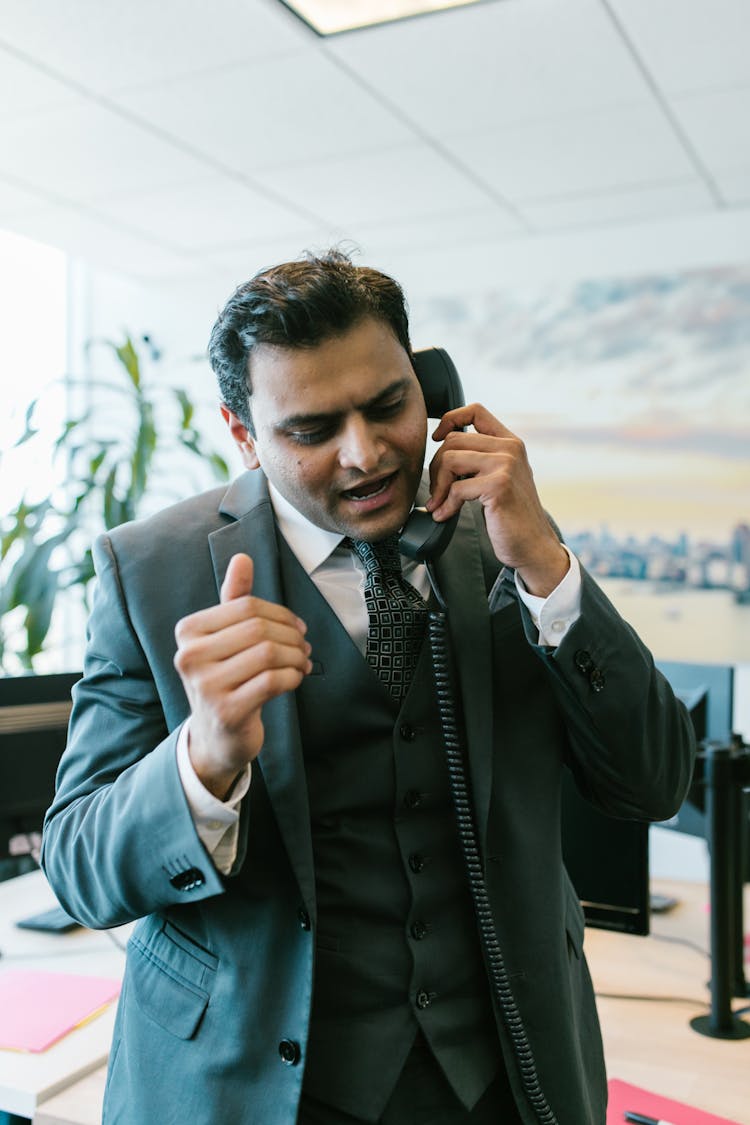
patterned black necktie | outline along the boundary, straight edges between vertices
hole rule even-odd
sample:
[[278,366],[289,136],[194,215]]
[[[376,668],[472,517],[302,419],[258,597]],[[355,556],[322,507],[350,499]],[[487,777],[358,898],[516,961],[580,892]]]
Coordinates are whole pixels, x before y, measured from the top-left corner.
[[398,536],[394,535],[375,543],[347,540],[347,544],[359,557],[366,568],[365,597],[369,620],[366,654],[367,661],[395,698],[401,701],[407,693],[418,659],[427,619],[426,603],[417,590],[403,578],[398,547]]

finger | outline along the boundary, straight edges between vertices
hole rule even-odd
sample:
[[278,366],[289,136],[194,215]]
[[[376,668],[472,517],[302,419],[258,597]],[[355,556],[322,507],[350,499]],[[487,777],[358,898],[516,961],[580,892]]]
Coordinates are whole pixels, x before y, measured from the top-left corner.
[[298,688],[302,682],[306,673],[296,668],[284,667],[276,669],[268,669],[253,679],[242,684],[232,694],[232,701],[242,716],[248,716],[273,698]]
[[472,403],[447,412],[442,417],[440,422],[432,435],[433,440],[442,441],[452,430],[461,430],[464,426],[473,425],[478,433],[500,436],[506,436],[511,433],[503,424],[482,405],[478,403]]
[[298,648],[306,654],[310,653],[310,646],[297,626],[295,618],[290,622],[273,620],[260,617],[244,617],[215,632],[197,634],[188,643],[190,648],[189,661],[195,666],[222,661],[258,645],[268,643]]
[[289,626],[304,634],[307,629],[306,623],[285,606],[251,596],[240,596],[217,606],[211,606],[187,616],[178,622],[175,630],[178,643],[185,643],[197,636],[214,634],[241,622],[250,620],[257,617]]
[[484,500],[491,482],[487,476],[477,475],[460,479],[455,479],[441,500],[432,510],[433,517],[439,522],[448,519],[459,511],[465,502],[473,500]]
[[252,559],[247,554],[239,553],[232,556],[221,587],[220,600],[223,603],[251,594],[253,581],[254,569]]
[[[501,467],[511,465],[516,447],[497,448],[497,438],[488,439],[493,443],[492,451],[474,449],[442,447],[429,466],[431,493],[425,507],[434,514],[444,501],[455,482],[462,477],[486,476],[497,471]],[[473,438],[478,441],[478,435],[465,435]]]
[[[244,684],[253,685],[268,673],[287,670],[299,675],[300,679],[311,670],[312,664],[306,651],[297,645],[287,646],[270,642],[266,642],[235,654],[220,663],[207,667],[200,676],[200,689],[205,698],[218,697],[233,693]],[[254,708],[262,704],[263,687],[256,684],[258,694],[249,691],[247,698]]]

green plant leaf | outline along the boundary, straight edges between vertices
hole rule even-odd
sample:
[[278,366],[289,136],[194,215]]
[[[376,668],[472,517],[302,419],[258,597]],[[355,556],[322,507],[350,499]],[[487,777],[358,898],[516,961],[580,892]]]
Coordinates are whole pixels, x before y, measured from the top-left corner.
[[209,463],[212,469],[214,476],[219,480],[229,480],[230,472],[229,466],[225,459],[218,453],[212,452],[209,456]]
[[111,344],[118,358],[128,374],[132,383],[135,388],[140,388],[141,381],[140,364],[139,358],[132,341],[130,337],[126,335],[124,344],[120,345]]
[[58,588],[58,574],[51,570],[39,597],[28,607],[24,623],[27,639],[26,657],[28,658],[28,666],[33,666],[33,658],[41,652],[50,627]]
[[139,424],[131,464],[131,476],[130,499],[136,506],[145,492],[152,459],[157,446],[157,434],[154,422],[153,404],[143,399],[139,405]]
[[171,388],[178,402],[181,410],[181,428],[184,431],[190,428],[194,414],[195,407],[187,393],[182,388]]
[[32,426],[32,418],[39,401],[38,399],[34,399],[27,408],[25,415],[24,426],[25,424],[24,432],[14,444],[15,449],[26,443],[40,431]]
[[115,489],[117,481],[118,464],[116,463],[110,469],[104,482],[102,498],[102,510],[105,527],[108,531],[119,523],[120,504],[119,500],[115,497]]
[[88,420],[89,414],[88,413],[77,419],[68,419],[64,422],[63,429],[56,439],[53,447],[55,452],[67,444],[68,439],[78,426]]

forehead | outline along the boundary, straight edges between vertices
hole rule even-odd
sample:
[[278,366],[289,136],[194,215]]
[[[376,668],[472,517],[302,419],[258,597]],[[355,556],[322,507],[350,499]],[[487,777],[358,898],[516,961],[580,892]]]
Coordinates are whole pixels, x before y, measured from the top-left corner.
[[413,374],[410,358],[387,323],[367,317],[342,334],[328,338],[313,347],[291,348],[262,344],[253,349],[249,366],[254,414],[260,409],[273,411],[313,410],[317,412],[344,409],[346,405],[369,400],[388,384]]

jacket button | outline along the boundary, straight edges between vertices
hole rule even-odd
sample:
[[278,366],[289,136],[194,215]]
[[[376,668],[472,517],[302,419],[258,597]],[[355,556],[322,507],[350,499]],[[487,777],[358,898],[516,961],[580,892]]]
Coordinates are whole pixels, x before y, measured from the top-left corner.
[[579,671],[585,674],[589,673],[594,666],[592,658],[588,652],[584,650],[578,650],[574,656],[574,662]]
[[426,861],[424,857],[418,853],[414,853],[408,857],[408,864],[413,873],[420,873],[424,868]]
[[404,795],[403,802],[406,807],[411,810],[415,809],[422,803],[423,797],[422,793],[415,789],[409,789]]
[[598,668],[594,668],[591,672],[589,678],[590,685],[595,692],[600,692],[604,689],[606,682],[605,676]]
[[171,884],[176,890],[187,892],[201,886],[205,883],[205,877],[202,871],[198,868],[192,867],[175,875],[169,879]]
[[287,1039],[283,1039],[279,1044],[278,1049],[280,1058],[285,1065],[295,1065],[299,1062],[301,1055],[300,1047],[297,1042]]
[[303,907],[298,907],[297,916],[300,926],[303,930],[308,931],[311,929],[311,920],[308,911]]
[[420,920],[413,922],[411,929],[412,937],[416,940],[422,940],[428,935],[428,927],[426,923]]
[[411,725],[405,723],[400,726],[399,731],[401,738],[405,741],[410,742],[414,741],[416,737],[416,733],[414,729]]
[[416,1004],[419,1009],[426,1009],[432,1002],[432,995],[423,989],[417,992],[416,997]]

